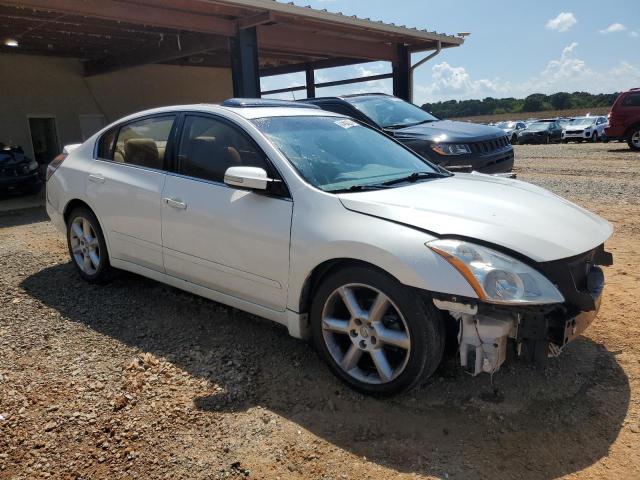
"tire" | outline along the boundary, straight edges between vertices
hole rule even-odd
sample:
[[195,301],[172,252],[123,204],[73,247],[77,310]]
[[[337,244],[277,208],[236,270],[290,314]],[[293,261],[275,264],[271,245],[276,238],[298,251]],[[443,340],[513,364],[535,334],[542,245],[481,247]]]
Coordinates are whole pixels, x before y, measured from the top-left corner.
[[638,126],[633,129],[629,135],[627,141],[629,148],[635,151],[640,151],[640,126]]
[[517,134],[513,134],[510,140],[511,145],[512,144],[516,144],[517,142]]
[[550,135],[547,135],[545,138],[545,139],[544,143],[547,144],[551,143],[550,142]]
[[593,143],[597,143],[599,138],[598,139],[598,134],[597,132],[593,132],[591,140]]
[[338,378],[353,389],[364,394],[383,396],[396,394],[408,390],[433,374],[442,359],[445,343],[445,333],[443,315],[430,301],[425,301],[412,289],[403,285],[391,276],[372,267],[354,266],[332,273],[323,281],[315,292],[311,307],[311,326],[314,344],[319,354]]
[[71,260],[80,276],[89,283],[103,283],[108,279],[111,269],[105,239],[97,219],[93,212],[84,206],[73,209],[67,220],[67,242]]

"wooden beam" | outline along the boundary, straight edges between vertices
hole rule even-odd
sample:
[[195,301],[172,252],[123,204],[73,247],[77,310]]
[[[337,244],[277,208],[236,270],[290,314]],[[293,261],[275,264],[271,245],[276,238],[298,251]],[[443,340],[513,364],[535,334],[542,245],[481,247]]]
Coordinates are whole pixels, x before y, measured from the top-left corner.
[[166,62],[207,51],[214,50],[228,50],[229,41],[226,37],[214,36],[205,36],[201,34],[188,34],[180,36],[168,36],[158,45],[149,46],[95,60],[91,60],[84,63],[84,70],[85,76],[91,76],[102,74],[146,64]]
[[238,29],[245,29],[255,27],[261,25],[272,23],[274,22],[274,17],[271,11],[267,11],[260,13],[253,16],[238,19]]
[[372,62],[368,59],[346,58],[333,58],[329,59],[325,59],[312,62],[298,63],[294,64],[263,68],[260,72],[261,77],[266,77],[294,73],[306,71],[307,65],[311,65],[315,70],[319,69],[340,67],[341,66],[353,65]]
[[[318,83],[314,85],[314,95],[310,96],[307,92],[307,98],[315,98],[315,88],[321,88],[345,85],[392,78],[393,74],[389,73],[385,74],[375,75],[335,81]],[[296,86],[292,87],[289,87],[266,91],[261,92],[264,95],[271,95],[275,94],[299,91],[307,90],[307,86]]]
[[333,56],[363,58],[373,61],[383,60],[388,61],[395,61],[397,57],[397,51],[393,45],[383,43],[354,40],[346,41],[338,36],[332,36],[315,31],[303,32],[299,30],[281,25],[275,25],[267,26],[263,25],[257,27],[258,33],[258,43],[261,48],[266,48],[283,52],[290,52],[310,54],[317,54],[323,56]]
[[195,13],[143,5],[132,4],[125,1],[102,0],[0,0],[0,5],[4,5],[59,13],[71,15],[80,15],[128,23],[137,23],[150,26],[162,27],[181,30],[229,36],[235,35],[236,29],[236,22],[209,15]]

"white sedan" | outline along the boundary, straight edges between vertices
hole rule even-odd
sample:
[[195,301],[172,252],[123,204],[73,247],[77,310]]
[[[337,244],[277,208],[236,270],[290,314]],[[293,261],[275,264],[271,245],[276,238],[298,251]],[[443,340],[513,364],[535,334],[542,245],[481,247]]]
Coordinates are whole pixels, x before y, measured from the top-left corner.
[[47,176],[47,210],[52,221],[66,234],[71,259],[81,277],[90,282],[104,282],[112,268],[130,271],[286,325],[291,336],[311,339],[334,373],[354,389],[368,394],[389,394],[406,390],[432,374],[441,362],[447,336],[458,339],[461,364],[474,373],[495,372],[505,360],[508,348],[534,361],[557,353],[588,326],[598,311],[604,279],[600,266],[613,262],[603,247],[613,228],[603,219],[543,189],[523,182],[477,174],[452,174],[428,162],[388,136],[354,120],[306,105],[277,101],[235,99],[216,105],[177,106],[146,111],[121,119],[74,148],[69,147],[49,165]]

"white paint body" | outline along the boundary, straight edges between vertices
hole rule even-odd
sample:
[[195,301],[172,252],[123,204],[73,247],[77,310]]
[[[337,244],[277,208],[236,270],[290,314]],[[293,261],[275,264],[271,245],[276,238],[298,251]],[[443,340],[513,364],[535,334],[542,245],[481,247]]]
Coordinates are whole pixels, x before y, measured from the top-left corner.
[[[143,112],[120,121],[162,112],[196,112],[216,114],[233,122],[252,136],[280,173],[292,198],[275,198],[215,182],[204,181],[173,173],[95,159],[95,145],[104,129],[73,150],[47,183],[47,210],[53,222],[64,232],[64,214],[70,201],[80,199],[94,210],[104,233],[111,264],[287,325],[292,336],[305,337],[306,327],[300,305],[304,285],[315,268],[327,260],[354,259],[378,266],[405,285],[429,291],[478,298],[475,292],[458,271],[424,244],[443,235],[463,236],[512,250],[539,262],[574,256],[599,246],[613,233],[607,221],[541,188],[520,181],[473,174],[463,174],[380,191],[336,195],[318,190],[304,181],[290,163],[249,120],[262,117],[308,115],[341,117],[330,112],[299,108],[232,108],[210,105],[169,107]],[[183,204],[187,208],[175,208],[167,200]]]

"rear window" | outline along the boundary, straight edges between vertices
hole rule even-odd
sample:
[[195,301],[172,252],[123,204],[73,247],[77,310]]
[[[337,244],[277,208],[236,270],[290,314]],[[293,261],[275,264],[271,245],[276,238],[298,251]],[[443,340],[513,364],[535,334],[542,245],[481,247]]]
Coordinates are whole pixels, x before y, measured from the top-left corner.
[[115,162],[162,170],[167,146],[175,116],[163,116],[147,118],[129,123],[121,127],[118,133],[113,158]]
[[627,94],[622,100],[621,106],[624,107],[640,107],[640,93],[633,93],[631,94]]

